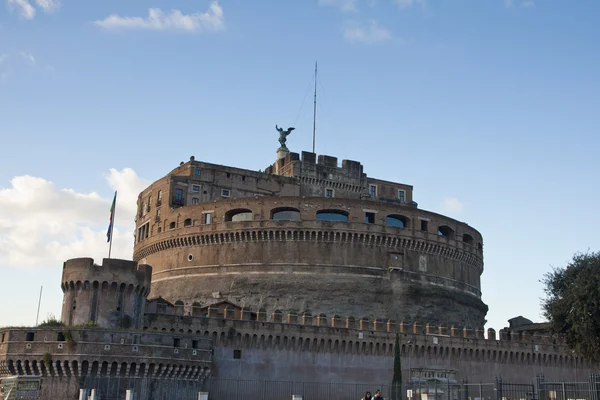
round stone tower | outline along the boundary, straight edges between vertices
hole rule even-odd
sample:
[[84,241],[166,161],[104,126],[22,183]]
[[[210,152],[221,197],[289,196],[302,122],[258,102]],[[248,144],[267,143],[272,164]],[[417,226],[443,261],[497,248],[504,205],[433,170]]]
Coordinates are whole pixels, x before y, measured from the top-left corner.
[[62,282],[61,287],[64,294],[61,321],[68,326],[87,324],[92,324],[106,328],[140,328],[142,324],[147,296],[150,290],[152,271],[152,267],[131,261],[116,259],[104,259],[102,265],[95,265],[93,258],[79,258],[66,261],[63,266]]

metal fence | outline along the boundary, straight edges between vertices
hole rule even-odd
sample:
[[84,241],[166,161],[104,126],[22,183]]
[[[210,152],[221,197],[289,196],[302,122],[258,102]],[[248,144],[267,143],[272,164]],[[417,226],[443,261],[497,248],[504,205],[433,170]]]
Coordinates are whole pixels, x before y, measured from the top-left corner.
[[360,400],[368,390],[373,395],[378,388],[386,400],[600,400],[600,375],[593,374],[585,382],[556,382],[546,381],[542,375],[530,384],[504,382],[500,377],[493,382],[483,383],[472,383],[465,381],[458,383],[449,380],[425,379],[397,386],[382,382],[370,384],[358,383],[339,383],[280,381],[264,381],[231,379],[212,377],[203,382],[140,378],[116,377],[95,377],[77,378],[64,381],[57,379],[42,381],[41,399],[64,400],[73,398],[66,395],[66,388],[75,386],[87,389],[96,389],[99,400],[125,400],[125,390],[132,389],[136,392],[135,400],[198,400],[198,392],[209,392],[209,400],[291,400],[294,395],[301,396],[303,400]]

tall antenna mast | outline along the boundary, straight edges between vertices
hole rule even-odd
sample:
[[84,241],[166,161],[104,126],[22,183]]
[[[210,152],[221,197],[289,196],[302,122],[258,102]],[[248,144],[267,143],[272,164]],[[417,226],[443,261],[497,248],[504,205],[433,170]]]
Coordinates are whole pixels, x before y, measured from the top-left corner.
[[316,126],[316,122],[317,102],[316,104],[317,98],[317,61],[315,61],[315,75],[314,96],[314,105],[313,126],[313,141],[312,152],[315,153],[315,146]]

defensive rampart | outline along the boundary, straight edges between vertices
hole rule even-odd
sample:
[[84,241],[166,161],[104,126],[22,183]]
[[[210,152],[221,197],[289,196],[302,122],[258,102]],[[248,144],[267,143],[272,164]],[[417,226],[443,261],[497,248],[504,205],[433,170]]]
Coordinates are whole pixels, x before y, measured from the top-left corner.
[[30,376],[42,378],[41,399],[57,398],[54,388],[59,388],[62,398],[76,398],[81,388],[97,379],[108,378],[120,378],[145,379],[151,381],[156,390],[163,380],[176,380],[183,383],[188,381],[200,384],[211,373],[212,339],[182,334],[125,330],[115,330],[84,328],[63,328],[43,329],[3,328],[0,332],[0,377],[13,376]]
[[239,320],[219,318],[151,314],[146,314],[144,330],[186,333],[212,338],[215,346],[212,375],[217,377],[266,380],[285,380],[292,376],[296,381],[319,382],[385,382],[390,379],[393,368],[393,349],[396,333],[400,334],[402,368],[405,377],[411,376],[411,371],[421,368],[456,371],[457,379],[490,382],[500,376],[511,382],[532,382],[539,373],[550,379],[576,380],[587,377],[592,370],[590,365],[580,358],[572,355],[552,338],[533,335],[510,333],[502,329],[497,337],[494,329],[489,329],[486,338],[483,329],[475,329],[399,323],[392,321],[331,317],[300,317],[292,312],[286,316],[275,314],[268,320]]

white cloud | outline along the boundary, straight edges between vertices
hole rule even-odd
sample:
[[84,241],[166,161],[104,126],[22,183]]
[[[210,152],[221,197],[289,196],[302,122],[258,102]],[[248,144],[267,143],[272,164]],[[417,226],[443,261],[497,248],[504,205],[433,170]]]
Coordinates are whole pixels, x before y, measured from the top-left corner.
[[345,39],[353,43],[373,44],[385,41],[391,39],[392,37],[391,33],[385,28],[381,26],[375,20],[370,20],[365,24],[352,22],[348,22],[343,29],[343,35]]
[[21,51],[19,54],[33,66],[34,65],[36,64],[36,60],[32,53],[27,51]]
[[[7,188],[0,188],[0,264],[15,267],[35,267],[60,265],[66,259],[77,257],[93,257],[98,261],[107,256],[108,248],[106,233],[108,227],[110,204],[113,198],[103,198],[96,193],[80,193],[70,189],[57,189],[52,182],[42,178],[29,176],[17,176],[11,180],[11,185]],[[106,179],[110,188],[118,191],[116,215],[113,243],[113,257],[131,259],[132,253],[134,221],[138,193],[150,183],[140,178],[133,170],[127,168],[120,171],[111,169]]]
[[464,208],[464,207],[463,203],[458,200],[457,198],[452,197],[448,197],[443,200],[442,208],[443,212],[452,213],[457,213],[461,212]]
[[26,19],[30,20],[34,18],[36,11],[34,7],[26,0],[7,0],[8,5],[11,9],[15,8],[19,11],[21,16]]
[[[518,6],[524,8],[530,8],[535,7],[535,2],[531,0],[525,0],[518,2]],[[507,8],[511,8],[515,7],[515,0],[504,0],[505,7]]]
[[60,0],[36,0],[36,4],[43,9],[46,13],[50,13],[61,6],[61,4]]
[[398,7],[402,8],[406,8],[411,6],[415,4],[425,4],[425,0],[393,0],[393,1]]
[[359,10],[357,6],[358,0],[319,0],[317,4],[324,6],[334,6],[339,8],[343,12],[355,12]]
[[148,18],[136,17],[124,17],[114,14],[102,20],[95,21],[95,24],[103,28],[111,30],[131,29],[144,30],[156,30],[160,31],[169,30],[175,30],[191,32],[202,32],[206,33],[224,30],[225,26],[222,9],[217,2],[213,2],[207,11],[203,13],[184,14],[178,10],[173,10],[169,13],[165,13],[161,9],[155,8],[150,8]]

